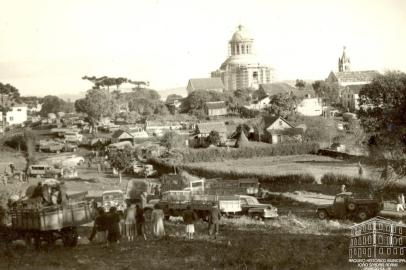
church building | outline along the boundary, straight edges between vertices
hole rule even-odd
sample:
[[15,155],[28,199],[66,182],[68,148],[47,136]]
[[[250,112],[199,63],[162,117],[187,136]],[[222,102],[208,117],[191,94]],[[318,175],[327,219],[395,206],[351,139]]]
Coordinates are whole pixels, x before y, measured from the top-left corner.
[[254,53],[254,40],[242,25],[239,25],[237,30],[233,35],[229,42],[228,51],[228,57],[222,64],[219,69],[211,73],[211,78],[221,78],[226,91],[234,91],[239,89],[250,88],[258,89],[259,84],[265,84],[273,82],[273,69],[266,65],[261,64]]

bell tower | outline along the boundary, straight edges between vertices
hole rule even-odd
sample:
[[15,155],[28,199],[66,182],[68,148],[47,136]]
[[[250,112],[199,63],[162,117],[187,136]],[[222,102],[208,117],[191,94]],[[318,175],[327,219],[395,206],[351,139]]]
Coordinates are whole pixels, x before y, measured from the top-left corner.
[[350,59],[346,54],[346,48],[344,45],[343,52],[343,53],[341,57],[339,58],[338,63],[338,71],[341,72],[346,71],[350,71]]

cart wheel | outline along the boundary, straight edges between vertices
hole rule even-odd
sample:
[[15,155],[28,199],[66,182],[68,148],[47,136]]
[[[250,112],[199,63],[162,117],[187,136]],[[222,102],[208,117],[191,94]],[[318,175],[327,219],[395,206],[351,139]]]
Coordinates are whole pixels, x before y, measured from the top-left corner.
[[61,233],[62,235],[62,240],[65,247],[73,247],[77,245],[78,240],[78,236],[77,232],[76,227],[71,227],[67,228],[63,228]]

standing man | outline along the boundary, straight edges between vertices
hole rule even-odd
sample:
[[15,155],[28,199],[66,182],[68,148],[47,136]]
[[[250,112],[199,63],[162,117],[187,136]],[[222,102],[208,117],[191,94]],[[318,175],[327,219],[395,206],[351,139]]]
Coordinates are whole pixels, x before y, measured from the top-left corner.
[[140,204],[137,204],[136,207],[136,222],[137,236],[143,236],[144,238],[144,240],[146,240],[145,227],[145,222],[144,211]]
[[213,203],[209,216],[209,235],[213,235],[214,233],[214,237],[216,240],[218,233],[219,235],[219,222],[221,218],[221,214],[219,209],[216,203]]

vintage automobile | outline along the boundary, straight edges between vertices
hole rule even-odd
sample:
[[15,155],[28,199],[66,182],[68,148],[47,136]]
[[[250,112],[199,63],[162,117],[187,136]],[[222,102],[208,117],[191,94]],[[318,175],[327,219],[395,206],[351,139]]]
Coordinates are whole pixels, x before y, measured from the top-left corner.
[[104,191],[102,194],[102,207],[104,208],[105,212],[109,211],[112,206],[116,207],[118,212],[123,215],[126,208],[126,205],[124,193],[122,190],[107,190],[109,191]]
[[273,206],[270,204],[264,204],[259,202],[256,197],[245,195],[239,195],[241,207],[242,209],[242,214],[249,216],[256,219],[263,219],[279,217],[278,216],[277,208]]
[[383,209],[383,203],[380,199],[374,198],[366,198],[356,197],[353,193],[349,192],[345,192],[336,195],[333,204],[320,205],[317,209],[317,215],[319,219],[334,218],[343,219],[348,218],[361,220],[362,221],[375,216]]
[[34,177],[53,178],[57,178],[62,176],[62,171],[46,164],[39,164],[35,165],[30,165],[28,169],[28,175]]

